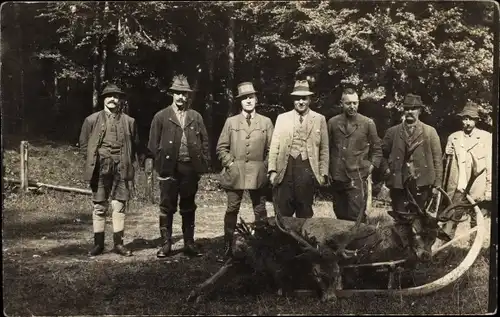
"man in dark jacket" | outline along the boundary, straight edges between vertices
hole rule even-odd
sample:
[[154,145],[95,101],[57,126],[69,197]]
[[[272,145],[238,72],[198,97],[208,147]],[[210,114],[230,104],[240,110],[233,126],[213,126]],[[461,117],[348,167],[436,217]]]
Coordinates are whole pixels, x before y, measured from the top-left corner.
[[157,112],[153,118],[150,130],[148,148],[154,157],[155,163],[155,169],[159,176],[160,196],[160,215],[159,220],[160,232],[163,245],[157,253],[157,257],[162,258],[168,256],[171,251],[172,243],[172,230],[173,216],[177,210],[177,202],[179,197],[179,207],[182,218],[182,229],[184,241],[184,253],[191,256],[199,255],[199,251],[194,242],[195,212],[197,208],[195,201],[200,174],[208,172],[209,160],[208,136],[202,117],[197,111],[187,108],[189,95],[192,91],[186,77],[181,75],[174,77],[172,86],[170,88],[173,94],[173,104]]
[[360,216],[363,223],[366,219],[367,187],[367,179],[374,169],[379,167],[382,155],[380,140],[378,136],[376,126],[373,120],[358,113],[359,99],[358,94],[352,88],[348,88],[343,92],[341,103],[344,112],[328,120],[328,126],[330,150],[330,173],[332,181],[334,211],[338,219],[356,221]]
[[80,146],[86,155],[86,162],[84,174],[85,180],[89,181],[92,192],[92,198],[94,206],[93,216],[94,246],[89,253],[90,257],[101,254],[104,249],[104,236],[108,199],[111,198],[112,216],[114,236],[114,251],[121,255],[130,256],[132,252],[123,246],[124,225],[126,206],[130,196],[129,182],[133,181],[135,172],[133,164],[136,159],[136,154],[141,152],[139,148],[139,139],[135,119],[122,112],[122,103],[125,93],[113,84],[109,84],[104,89],[101,95],[104,99],[104,109],[89,116],[84,120],[80,136]]
[[[405,181],[411,175],[416,178],[417,191],[415,194],[415,199],[420,208],[423,209],[426,201],[429,199],[431,194],[438,194],[436,187],[441,186],[443,170],[442,161],[442,150],[439,136],[434,128],[420,121],[419,118],[423,105],[419,95],[408,94],[405,98],[403,103],[404,115],[404,122],[392,127],[387,130],[382,143],[383,156],[387,159],[389,167],[387,174],[389,174],[386,184],[390,191],[392,210],[404,212],[407,198],[403,186]],[[413,154],[408,158],[408,162],[404,162],[407,155],[407,151],[412,148],[416,148]]]

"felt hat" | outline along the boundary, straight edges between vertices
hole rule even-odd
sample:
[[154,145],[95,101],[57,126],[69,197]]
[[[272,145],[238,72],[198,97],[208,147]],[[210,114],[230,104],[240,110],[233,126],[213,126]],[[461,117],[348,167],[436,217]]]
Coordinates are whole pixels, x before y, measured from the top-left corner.
[[293,96],[309,96],[315,94],[309,90],[309,84],[307,80],[297,80],[295,83],[293,90],[294,91],[290,94]]

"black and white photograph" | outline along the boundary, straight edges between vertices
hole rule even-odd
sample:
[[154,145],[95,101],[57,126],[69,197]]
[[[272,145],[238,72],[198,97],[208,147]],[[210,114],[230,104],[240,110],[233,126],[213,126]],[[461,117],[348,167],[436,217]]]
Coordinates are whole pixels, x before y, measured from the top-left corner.
[[5,316],[344,315],[483,315],[497,312],[498,210],[497,198],[500,8],[496,1],[327,1],[10,1],[1,4],[0,79],[2,167],[2,241],[3,311]]

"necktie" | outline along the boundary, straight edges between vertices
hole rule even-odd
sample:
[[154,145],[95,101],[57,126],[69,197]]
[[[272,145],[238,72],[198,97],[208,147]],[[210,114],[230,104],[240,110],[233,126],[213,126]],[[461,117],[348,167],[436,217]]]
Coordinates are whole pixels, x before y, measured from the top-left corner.
[[299,116],[299,121],[302,125],[303,120],[303,116],[301,113]]
[[250,114],[247,114],[246,120],[249,127],[251,124],[251,120],[250,122],[251,116]]

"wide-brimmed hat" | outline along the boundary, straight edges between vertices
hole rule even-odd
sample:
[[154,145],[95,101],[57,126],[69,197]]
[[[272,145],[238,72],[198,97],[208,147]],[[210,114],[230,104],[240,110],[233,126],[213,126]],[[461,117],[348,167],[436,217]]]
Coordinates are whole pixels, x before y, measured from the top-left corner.
[[189,92],[193,92],[193,90],[191,90],[189,83],[185,75],[175,75],[173,79],[172,85],[169,89],[174,91]]
[[101,94],[101,96],[103,96],[111,94],[116,94],[127,95],[116,85],[111,83],[106,85]]
[[403,102],[403,108],[411,108],[418,107],[422,108],[423,106],[423,104],[420,96],[418,95],[411,94],[407,94]]
[[256,92],[252,83],[250,82],[241,82],[237,87],[238,91],[238,95],[235,97],[238,98],[246,95],[255,94]]
[[468,101],[461,112],[456,115],[461,116],[467,116],[473,118],[479,118],[479,112],[478,105],[475,103],[471,101]]
[[296,96],[309,96],[315,94],[309,90],[309,84],[307,80],[297,80],[295,83],[293,90],[293,91],[291,94],[291,95]]

